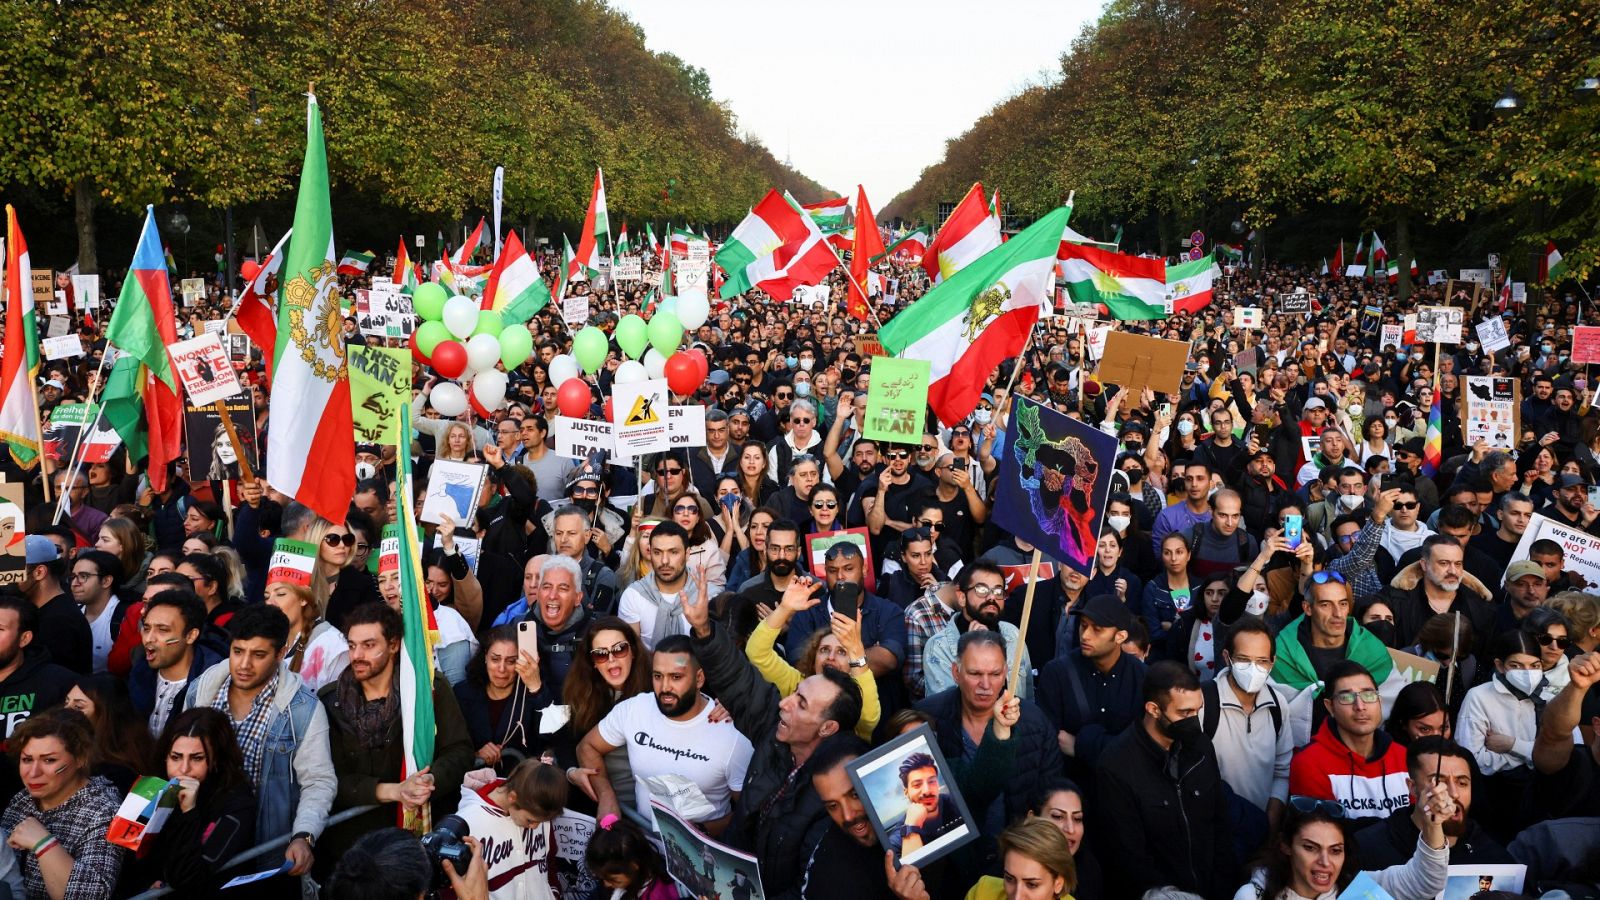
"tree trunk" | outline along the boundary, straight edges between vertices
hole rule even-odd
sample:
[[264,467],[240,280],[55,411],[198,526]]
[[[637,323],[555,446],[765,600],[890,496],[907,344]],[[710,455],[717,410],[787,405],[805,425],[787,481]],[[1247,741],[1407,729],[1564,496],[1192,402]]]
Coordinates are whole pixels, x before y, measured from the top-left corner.
[[1413,289],[1409,264],[1412,254],[1409,230],[1409,218],[1406,212],[1401,210],[1396,219],[1396,261],[1399,267],[1398,277],[1397,298],[1402,303],[1410,297]]
[[98,274],[96,234],[94,220],[94,216],[98,201],[97,193],[92,183],[86,178],[81,178],[74,185],[75,213],[75,222],[78,238],[77,262],[80,274]]
[[1258,277],[1263,273],[1265,265],[1267,226],[1261,225],[1254,230],[1254,245],[1252,253],[1251,267]]

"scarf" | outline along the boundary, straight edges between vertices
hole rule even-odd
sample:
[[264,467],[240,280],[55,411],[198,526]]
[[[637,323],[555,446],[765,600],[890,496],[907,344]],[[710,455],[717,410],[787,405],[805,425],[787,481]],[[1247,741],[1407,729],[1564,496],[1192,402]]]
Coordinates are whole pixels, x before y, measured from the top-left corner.
[[1380,546],[1390,554],[1391,558],[1397,561],[1407,552],[1421,545],[1434,532],[1420,524],[1412,531],[1397,530],[1390,522],[1386,521]]
[[[647,574],[634,583],[655,611],[654,633],[658,639],[667,635],[677,633],[688,633],[689,629],[682,610],[682,598],[685,593],[699,589],[691,572],[685,579],[683,587],[670,602],[660,590],[653,574]],[[674,628],[674,624],[682,626]]]
[[[281,676],[275,673],[268,685],[256,695],[244,720],[235,724],[237,741],[244,758],[244,767],[252,783],[259,789],[265,740],[269,729],[270,709]],[[231,717],[229,693],[232,682],[231,676],[222,683],[211,705]]]
[[387,697],[380,701],[368,701],[360,684],[355,679],[350,668],[346,668],[338,677],[337,698],[341,706],[346,710],[354,729],[359,746],[365,750],[379,750],[387,744],[391,724],[396,720],[399,714],[399,699],[396,680],[392,680],[391,689]]

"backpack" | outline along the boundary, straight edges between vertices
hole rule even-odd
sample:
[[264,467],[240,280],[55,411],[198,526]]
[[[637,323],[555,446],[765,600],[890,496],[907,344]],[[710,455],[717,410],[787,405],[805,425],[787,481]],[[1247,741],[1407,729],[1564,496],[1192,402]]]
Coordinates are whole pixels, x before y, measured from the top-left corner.
[[[1188,535],[1188,549],[1191,560],[1197,560],[1196,552],[1202,541],[1205,528],[1209,527],[1210,521],[1196,523],[1190,527]],[[1248,565],[1252,558],[1249,546],[1249,537],[1242,525],[1235,532],[1239,565]]]
[[[1201,689],[1203,697],[1202,728],[1208,739],[1213,739],[1220,725],[1220,693],[1215,678],[1202,683]],[[1275,737],[1281,734],[1283,723],[1282,705],[1283,699],[1270,684],[1264,685],[1264,689],[1271,691],[1274,703],[1268,707],[1273,723]]]

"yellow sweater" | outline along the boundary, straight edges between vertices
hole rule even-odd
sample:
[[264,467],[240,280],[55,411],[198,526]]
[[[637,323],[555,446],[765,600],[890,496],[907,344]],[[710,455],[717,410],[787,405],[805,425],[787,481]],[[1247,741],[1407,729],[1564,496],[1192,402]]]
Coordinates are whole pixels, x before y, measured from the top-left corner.
[[[1003,879],[996,876],[984,876],[970,889],[966,896],[966,900],[1006,900],[1006,896]],[[1070,894],[1063,894],[1060,900],[1074,900]]]
[[[763,678],[776,687],[781,697],[786,697],[794,692],[803,678],[801,673],[775,652],[774,646],[780,633],[765,622],[760,622],[746,644],[746,656]],[[881,709],[874,676],[868,668],[851,674],[862,692],[862,713],[855,730],[865,740],[871,740],[873,732],[881,717]]]

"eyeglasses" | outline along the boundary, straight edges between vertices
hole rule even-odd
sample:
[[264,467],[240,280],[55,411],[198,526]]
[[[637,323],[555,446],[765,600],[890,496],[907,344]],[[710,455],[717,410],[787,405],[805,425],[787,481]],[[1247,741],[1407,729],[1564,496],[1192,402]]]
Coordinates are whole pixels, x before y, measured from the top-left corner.
[[592,660],[602,663],[606,662],[614,658],[621,659],[629,657],[632,651],[631,645],[626,640],[615,644],[608,648],[604,647],[591,648],[589,654]]
[[1337,801],[1301,795],[1290,795],[1289,799],[1290,805],[1298,812],[1305,815],[1319,810],[1332,818],[1344,818],[1346,814],[1344,807]]
[[944,523],[923,519],[919,519],[917,524],[932,531],[942,531],[944,528]]
[[1378,704],[1381,696],[1377,689],[1364,689],[1359,691],[1353,690],[1347,690],[1336,692],[1332,697],[1339,706],[1353,706],[1357,700],[1367,705]]
[[1548,647],[1553,645],[1559,649],[1564,650],[1568,649],[1571,645],[1571,641],[1569,637],[1557,636],[1547,633],[1539,635],[1536,639],[1540,646],[1544,647]]
[[655,470],[655,474],[659,477],[666,476],[679,476],[683,474],[684,469],[680,467],[674,468],[660,467]]
[[356,536],[352,533],[339,534],[333,533],[328,533],[323,537],[323,542],[330,547],[336,547],[342,544],[347,547],[353,547],[356,543]]
[[838,502],[835,500],[816,500],[811,503],[811,507],[815,509],[828,509],[830,510],[838,508]]
[[674,514],[697,514],[700,512],[699,505],[689,504],[685,505],[674,506],[672,510]]
[[1347,583],[1345,578],[1339,572],[1330,570],[1322,570],[1313,573],[1311,577],[1312,583],[1320,585],[1325,584],[1331,581],[1343,585]]
[[99,578],[104,576],[98,573],[92,572],[73,572],[70,576],[71,582],[81,582]]
[[1405,510],[1410,510],[1418,508],[1421,502],[1417,501],[1403,502],[1398,501],[1394,503],[1394,509]]
[[574,497],[585,496],[591,496],[598,497],[600,492],[599,487],[589,486],[576,486],[571,489],[571,492]]

